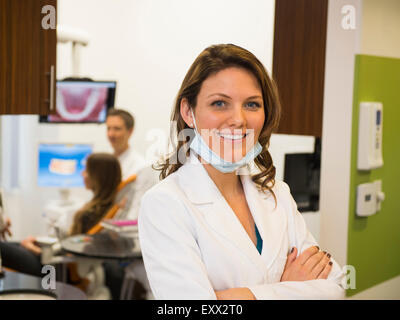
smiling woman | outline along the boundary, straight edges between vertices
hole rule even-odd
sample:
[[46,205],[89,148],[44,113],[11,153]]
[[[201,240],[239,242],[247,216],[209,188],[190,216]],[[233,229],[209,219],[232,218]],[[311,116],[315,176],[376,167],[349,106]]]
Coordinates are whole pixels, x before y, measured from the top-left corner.
[[[224,172],[231,172],[258,156],[263,149],[257,139],[264,123],[265,117],[260,88],[254,76],[244,69],[232,67],[221,71],[205,80],[198,96],[196,109],[198,118],[196,123],[193,110],[189,105],[186,99],[182,99],[181,106],[181,114],[186,123],[191,127],[195,126],[195,137],[189,147],[210,164]],[[247,92],[259,92],[258,96],[249,97]],[[212,150],[212,157],[208,157],[207,149]],[[210,93],[216,90],[227,92],[225,93]],[[250,101],[256,97],[259,102]],[[203,145],[204,140],[208,143]]]
[[[258,140],[263,149],[254,161],[261,171],[258,175],[253,176],[253,180],[263,188],[269,189],[268,182],[273,182],[275,171],[268,148],[271,133],[278,127],[280,116],[280,105],[277,89],[274,83],[270,78],[261,62],[250,52],[240,47],[233,45],[216,45],[206,49],[195,60],[185,77],[178,93],[171,119],[176,125],[176,131],[178,135],[178,144],[174,154],[167,159],[162,166],[160,175],[164,178],[178,169],[183,164],[174,162],[177,154],[187,147],[189,140],[179,142],[179,133],[185,129],[194,127],[194,119],[190,119],[189,111],[193,109],[196,116],[196,110],[207,110],[207,115],[200,111],[197,115],[200,129],[207,129],[201,134],[212,150],[218,151],[223,150],[222,154],[227,153],[225,160],[238,160],[254,146],[254,142]],[[249,134],[239,147],[235,147],[232,154],[231,139],[218,139],[218,134]],[[216,120],[222,113],[229,123],[222,124],[220,120]],[[203,127],[203,119],[211,117],[207,125]],[[254,132],[253,126],[257,126],[258,132]],[[256,134],[259,139],[254,139]],[[188,149],[185,155],[189,155]]]
[[[142,252],[149,281],[155,297],[161,299],[313,299],[343,298],[344,291],[340,285],[344,273],[327,252],[320,251],[314,238],[308,231],[286,184],[275,180],[275,169],[268,148],[271,135],[279,123],[280,105],[276,88],[260,61],[250,52],[240,47],[230,44],[210,46],[203,51],[193,63],[182,83],[172,115],[177,131],[178,144],[176,149],[160,166],[162,181],[144,194],[139,215],[139,234]],[[253,176],[247,167],[254,162],[258,170]],[[174,162],[179,154],[184,154],[183,162]],[[182,141],[182,130],[189,134]]]
[[[221,71],[205,80],[197,98],[197,103],[195,112],[189,105],[187,99],[182,99],[181,106],[181,114],[185,121],[191,127],[196,124],[194,113],[197,113],[197,120],[196,133],[201,132],[201,137],[204,141],[208,141],[208,146],[217,154],[221,154],[223,159],[227,161],[234,162],[241,160],[258,141],[254,138],[259,136],[264,123],[265,117],[263,102],[261,94],[261,89],[255,77],[250,72],[240,68],[232,67]],[[258,142],[257,146],[259,151],[253,158],[261,152],[261,147]],[[252,92],[257,94],[253,96],[247,96]],[[221,91],[225,91],[225,93],[212,93]],[[194,144],[192,141],[191,145],[192,149]]]

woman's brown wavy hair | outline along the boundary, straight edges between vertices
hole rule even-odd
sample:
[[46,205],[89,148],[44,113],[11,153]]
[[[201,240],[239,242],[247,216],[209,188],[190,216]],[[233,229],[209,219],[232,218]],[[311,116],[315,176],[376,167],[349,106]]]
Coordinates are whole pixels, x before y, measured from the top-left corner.
[[117,188],[121,181],[121,168],[118,160],[114,155],[106,153],[93,153],[87,158],[86,167],[86,171],[90,179],[92,185],[91,188],[93,192],[93,198],[87,203],[74,215],[73,222],[70,232],[70,235],[81,234],[85,233],[89,230],[101,220],[113,205],[117,194]]
[[[252,180],[259,186],[262,191],[269,190],[275,196],[271,189],[275,183],[275,177],[276,171],[270,154],[268,149],[272,132],[277,129],[280,120],[281,108],[277,88],[274,82],[269,76],[266,70],[262,64],[252,53],[245,49],[232,44],[221,44],[208,47],[198,56],[191,66],[185,77],[179,90],[171,117],[172,124],[170,142],[173,146],[173,152],[160,162],[155,168],[161,171],[160,176],[161,180],[179,169],[184,164],[177,161],[180,152],[184,151],[187,157],[189,153],[188,138],[180,139],[179,133],[183,130],[191,129],[185,122],[180,113],[181,100],[186,98],[191,108],[195,109],[197,101],[197,97],[199,93],[203,82],[210,76],[230,67],[236,67],[245,69],[249,71],[255,76],[258,81],[262,91],[264,105],[265,119],[264,125],[258,140],[262,146],[262,151],[255,159],[255,163],[260,172],[252,176]],[[177,145],[174,143],[177,139]]]

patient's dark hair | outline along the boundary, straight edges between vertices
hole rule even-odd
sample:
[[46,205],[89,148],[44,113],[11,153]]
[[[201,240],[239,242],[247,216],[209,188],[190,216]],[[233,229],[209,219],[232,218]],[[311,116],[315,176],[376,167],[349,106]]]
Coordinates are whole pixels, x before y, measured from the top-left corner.
[[94,226],[102,219],[113,205],[116,197],[118,185],[121,183],[121,168],[118,160],[114,155],[105,153],[94,153],[87,158],[86,171],[91,182],[91,188],[94,194],[92,199],[87,203],[75,214],[72,226],[70,232],[71,235],[79,234],[83,234],[90,230]]

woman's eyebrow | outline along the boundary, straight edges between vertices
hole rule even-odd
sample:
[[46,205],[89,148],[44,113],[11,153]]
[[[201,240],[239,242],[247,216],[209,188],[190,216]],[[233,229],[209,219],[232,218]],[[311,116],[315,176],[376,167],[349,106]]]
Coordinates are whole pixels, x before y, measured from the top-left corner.
[[[221,93],[214,93],[210,95],[206,98],[208,98],[215,95],[222,96],[229,99],[233,99],[231,97],[225,94]],[[255,99],[257,98],[262,99],[262,96],[258,95],[253,95],[255,96],[251,96],[247,98],[246,99],[246,100]]]
[[258,95],[256,95],[254,96],[249,97],[245,100],[256,99],[263,99],[262,96]]
[[223,97],[231,99],[231,97],[225,94],[221,93],[214,93],[210,95],[206,98],[208,98],[215,95],[223,96]]

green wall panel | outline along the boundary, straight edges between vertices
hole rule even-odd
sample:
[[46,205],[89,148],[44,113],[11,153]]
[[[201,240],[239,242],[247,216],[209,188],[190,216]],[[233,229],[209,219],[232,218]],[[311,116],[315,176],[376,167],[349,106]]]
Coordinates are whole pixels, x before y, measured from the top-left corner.
[[[350,192],[350,196],[348,244],[348,252],[347,263],[356,267],[356,290],[347,290],[347,295],[350,296],[396,276],[400,275],[400,59],[361,55],[356,55],[353,110]],[[358,125],[359,103],[364,101],[378,101],[383,103],[383,151],[384,167],[366,172],[357,170]],[[359,184],[373,181],[378,179],[382,180],[382,188],[386,198],[382,205],[381,211],[371,217],[356,217],[356,189]]]

